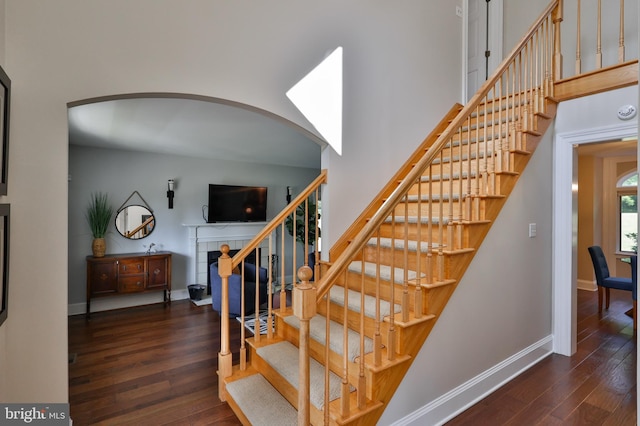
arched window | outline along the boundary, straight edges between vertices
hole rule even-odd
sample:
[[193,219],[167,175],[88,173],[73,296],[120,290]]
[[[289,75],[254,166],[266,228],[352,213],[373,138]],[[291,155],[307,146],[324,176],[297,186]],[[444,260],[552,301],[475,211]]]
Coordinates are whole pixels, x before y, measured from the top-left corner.
[[638,175],[637,170],[625,175],[618,180],[617,185],[618,213],[618,250],[621,252],[637,252],[637,211],[637,193]]

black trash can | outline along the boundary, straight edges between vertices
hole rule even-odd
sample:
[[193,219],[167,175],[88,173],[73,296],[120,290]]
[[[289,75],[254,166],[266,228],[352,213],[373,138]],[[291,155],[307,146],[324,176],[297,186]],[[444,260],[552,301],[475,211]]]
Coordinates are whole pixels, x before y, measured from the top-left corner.
[[188,285],[188,288],[190,299],[194,301],[198,301],[202,299],[203,294],[206,287],[205,285],[195,284],[191,285]]

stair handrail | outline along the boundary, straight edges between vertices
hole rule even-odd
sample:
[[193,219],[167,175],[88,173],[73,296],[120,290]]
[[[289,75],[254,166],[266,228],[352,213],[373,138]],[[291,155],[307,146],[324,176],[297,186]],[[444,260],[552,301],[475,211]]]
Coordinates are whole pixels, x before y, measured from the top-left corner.
[[414,183],[432,162],[450,139],[454,133],[473,112],[502,76],[510,65],[514,61],[542,24],[553,14],[553,20],[555,27],[554,75],[554,79],[561,78],[561,54],[559,50],[559,24],[562,20],[562,0],[552,0],[539,17],[496,70],[481,87],[418,162],[415,166],[383,203],[378,210],[358,233],[352,241],[331,265],[317,283],[317,299],[318,303],[329,291],[340,275],[344,273],[351,261],[362,249],[375,232],[382,224]]

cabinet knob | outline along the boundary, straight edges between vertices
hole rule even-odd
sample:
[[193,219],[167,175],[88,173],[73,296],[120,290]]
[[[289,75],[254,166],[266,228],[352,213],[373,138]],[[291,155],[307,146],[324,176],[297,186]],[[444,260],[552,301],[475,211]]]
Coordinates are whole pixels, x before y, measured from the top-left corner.
[[156,275],[160,274],[161,272],[161,270],[157,268],[158,269],[156,269],[152,272]]

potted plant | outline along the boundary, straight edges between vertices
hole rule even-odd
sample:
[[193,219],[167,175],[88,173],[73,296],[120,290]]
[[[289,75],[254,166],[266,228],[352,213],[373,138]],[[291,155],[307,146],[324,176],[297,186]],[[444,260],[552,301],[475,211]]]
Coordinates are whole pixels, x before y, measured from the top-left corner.
[[[306,203],[307,207],[305,209],[305,203],[300,204],[296,209],[295,216],[296,240],[302,244],[308,243],[311,248],[308,255],[308,264],[313,270],[315,263],[315,254],[313,251],[313,247],[316,241],[316,235],[319,239],[321,232],[320,228],[316,226],[316,202],[311,196]],[[285,222],[289,235],[293,235],[293,230],[294,222],[293,215],[291,215],[286,218]],[[306,239],[305,236],[305,211],[306,209],[307,232]],[[320,214],[318,211],[318,219],[320,218]]]
[[108,228],[112,216],[114,211],[108,199],[108,194],[100,192],[90,194],[92,195],[86,212],[86,217],[90,227],[93,236],[92,249],[94,257],[104,257],[106,250],[106,245],[104,237]]

